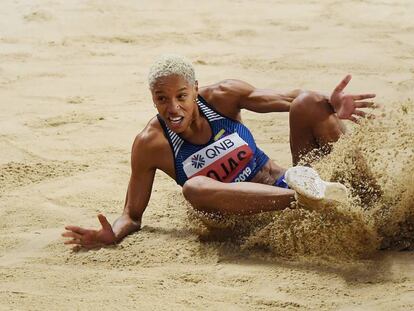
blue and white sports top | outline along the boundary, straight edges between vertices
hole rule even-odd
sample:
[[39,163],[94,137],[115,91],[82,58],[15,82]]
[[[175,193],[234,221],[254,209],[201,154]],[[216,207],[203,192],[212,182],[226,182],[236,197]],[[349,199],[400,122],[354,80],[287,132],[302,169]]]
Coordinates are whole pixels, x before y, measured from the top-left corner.
[[269,159],[267,155],[256,146],[254,139],[249,129],[241,123],[224,116],[218,112],[206,102],[204,98],[198,95],[197,102],[200,112],[208,121],[212,131],[212,135],[208,143],[200,145],[191,143],[187,141],[171,130],[159,115],[156,115],[161,125],[170,144],[173,153],[175,166],[176,180],[177,184],[183,186],[186,181],[195,176],[206,176],[222,182],[235,182],[250,181],[266,163]]

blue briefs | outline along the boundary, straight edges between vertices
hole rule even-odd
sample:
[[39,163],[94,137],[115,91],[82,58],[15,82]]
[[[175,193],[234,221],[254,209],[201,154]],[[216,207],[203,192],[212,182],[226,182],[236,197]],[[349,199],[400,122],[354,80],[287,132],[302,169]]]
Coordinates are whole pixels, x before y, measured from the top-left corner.
[[285,180],[285,175],[283,174],[282,176],[278,178],[274,184],[274,186],[280,187],[282,188],[289,189],[289,187]]

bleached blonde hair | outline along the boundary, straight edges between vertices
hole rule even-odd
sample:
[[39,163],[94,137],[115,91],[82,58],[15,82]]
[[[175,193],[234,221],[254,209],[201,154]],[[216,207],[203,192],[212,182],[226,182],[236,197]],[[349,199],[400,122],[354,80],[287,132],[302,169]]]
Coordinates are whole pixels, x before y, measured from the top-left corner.
[[157,58],[150,68],[148,76],[148,81],[150,88],[153,88],[156,80],[162,77],[173,75],[179,75],[185,78],[191,85],[195,85],[195,81],[196,81],[194,68],[192,64],[189,60],[182,56],[173,54],[165,54]]

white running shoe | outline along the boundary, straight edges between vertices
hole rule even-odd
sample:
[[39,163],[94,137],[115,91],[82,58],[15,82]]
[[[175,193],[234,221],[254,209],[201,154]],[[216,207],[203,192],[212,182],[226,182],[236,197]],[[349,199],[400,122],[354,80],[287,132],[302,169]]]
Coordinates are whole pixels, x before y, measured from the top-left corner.
[[310,207],[316,207],[323,203],[332,202],[338,202],[345,203],[348,198],[346,187],[340,183],[327,182],[321,179],[318,173],[313,168],[302,166],[296,166],[288,169],[285,173],[285,180],[289,187],[297,193],[296,198],[300,204]]

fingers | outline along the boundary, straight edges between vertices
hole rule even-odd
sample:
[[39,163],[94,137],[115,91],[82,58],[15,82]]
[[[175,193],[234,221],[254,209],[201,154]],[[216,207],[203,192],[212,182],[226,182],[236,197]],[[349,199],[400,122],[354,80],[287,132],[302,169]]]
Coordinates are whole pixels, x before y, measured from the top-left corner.
[[82,249],[80,248],[90,249],[101,248],[106,244],[105,241],[109,239],[105,236],[107,236],[109,231],[109,236],[114,235],[112,228],[105,216],[99,213],[98,218],[102,226],[101,230],[86,229],[76,226],[66,226],[65,229],[69,231],[62,233],[62,237],[70,238],[63,243],[71,246],[71,244],[76,245],[73,249]]
[[374,102],[363,101],[361,102],[355,102],[355,107],[358,108],[376,108],[379,106],[374,103]]
[[[363,111],[359,110],[355,110],[352,114],[362,118],[373,119],[375,119],[375,116],[373,114],[367,113]],[[356,123],[360,123],[360,119],[355,117],[356,116],[352,116],[348,119]]]
[[71,231],[68,231],[61,234],[62,237],[66,237],[80,240],[82,237],[82,235],[76,233]]
[[104,245],[101,243],[93,243],[87,242],[81,238],[75,238],[68,240],[64,241],[64,244],[67,245],[75,245],[76,248],[79,249],[83,248],[88,249],[93,249],[102,247]]
[[105,216],[101,214],[98,214],[98,218],[101,224],[103,229],[107,231],[112,231],[112,227]]
[[83,249],[87,249],[87,250],[100,248],[104,246],[105,245],[97,243],[91,244],[82,244],[80,240],[76,239],[71,239],[73,240],[68,240],[63,243],[66,245],[74,245],[72,248],[73,251],[79,251]]
[[62,237],[72,238],[72,239],[64,241],[64,244],[69,245],[74,244],[77,246],[82,246],[82,235],[71,231],[68,231],[61,234]]
[[66,226],[65,229],[82,235],[86,233],[89,230],[76,226]]
[[351,95],[351,97],[355,100],[361,100],[368,99],[376,97],[376,94],[370,93],[372,94],[365,94]]
[[346,86],[347,86],[352,77],[352,76],[348,74],[336,87],[334,90],[334,92],[338,92],[339,93],[343,91]]
[[354,114],[361,117],[365,118],[367,115],[368,114],[363,111],[359,110],[356,110],[352,113]]
[[103,245],[104,244],[100,243],[93,242],[88,239],[83,238],[83,236],[75,233],[73,232],[66,232],[62,233],[63,238],[64,237],[72,238],[72,239],[64,241],[64,244],[69,245],[70,245],[74,244],[75,246],[78,250],[82,248],[89,249],[93,249],[102,247]]
[[357,118],[353,116],[350,116],[349,119],[351,121],[358,124],[359,123]]

